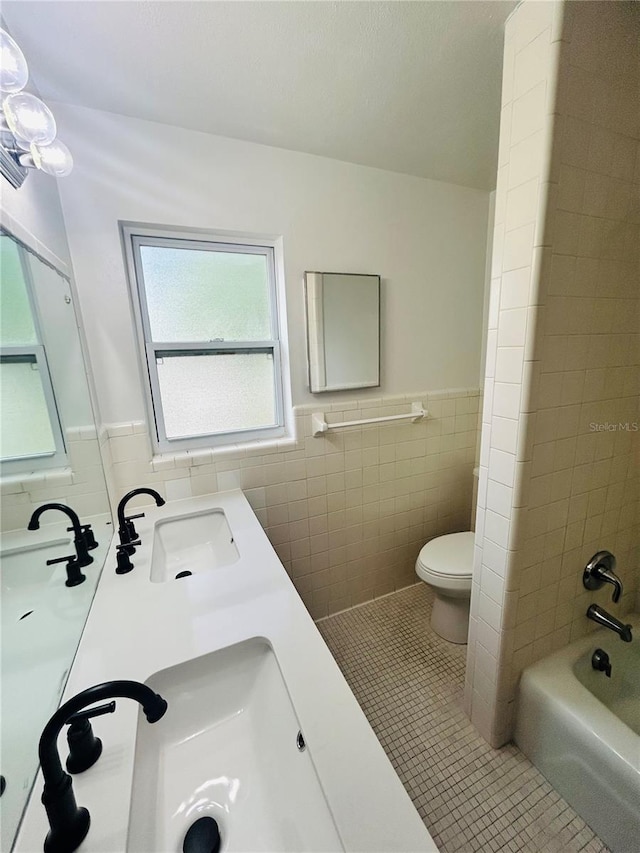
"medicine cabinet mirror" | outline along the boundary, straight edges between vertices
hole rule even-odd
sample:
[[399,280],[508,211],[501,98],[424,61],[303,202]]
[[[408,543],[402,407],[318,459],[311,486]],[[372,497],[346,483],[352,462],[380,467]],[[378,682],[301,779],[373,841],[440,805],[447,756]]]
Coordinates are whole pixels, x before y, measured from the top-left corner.
[[309,386],[312,393],[380,386],[380,279],[379,275],[318,272],[305,272],[305,291],[309,377]]

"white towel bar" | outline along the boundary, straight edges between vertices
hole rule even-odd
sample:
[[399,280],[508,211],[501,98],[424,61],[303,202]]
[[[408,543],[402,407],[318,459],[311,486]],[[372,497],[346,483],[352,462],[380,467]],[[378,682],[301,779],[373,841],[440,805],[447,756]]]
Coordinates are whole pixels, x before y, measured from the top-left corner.
[[414,422],[419,422],[428,416],[428,411],[424,409],[422,402],[412,402],[411,413],[350,421],[346,421],[329,424],[326,421],[324,412],[312,413],[312,436],[317,437],[322,435],[330,430],[358,426],[376,424],[410,419]]

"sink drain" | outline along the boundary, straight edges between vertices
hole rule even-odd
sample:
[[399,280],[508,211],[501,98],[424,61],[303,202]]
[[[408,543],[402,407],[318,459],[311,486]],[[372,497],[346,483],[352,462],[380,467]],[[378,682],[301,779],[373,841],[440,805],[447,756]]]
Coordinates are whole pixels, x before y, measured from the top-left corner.
[[31,614],[35,611],[31,610],[21,615],[23,616],[20,616],[18,621],[21,621],[31,615]]
[[175,575],[175,579],[178,579],[190,576],[193,574],[191,570],[185,570],[180,572]]
[[203,816],[194,822],[187,832],[184,839],[182,849],[183,853],[219,853],[221,845],[221,838],[217,821],[213,818],[209,816]]
[[306,743],[303,736],[301,731],[298,731],[296,738],[296,743],[297,749],[301,752],[305,751],[306,747]]

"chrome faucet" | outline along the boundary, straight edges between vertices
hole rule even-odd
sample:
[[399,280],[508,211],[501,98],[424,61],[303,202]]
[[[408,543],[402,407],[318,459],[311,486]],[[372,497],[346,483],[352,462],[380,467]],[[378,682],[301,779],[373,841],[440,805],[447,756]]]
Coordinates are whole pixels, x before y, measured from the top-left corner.
[[586,613],[587,618],[617,633],[623,641],[628,643],[632,641],[632,627],[629,623],[625,625],[598,605],[596,604],[591,604]]
[[606,583],[612,584],[614,588],[612,595],[612,602],[617,603],[622,595],[623,589],[622,583],[615,573],[616,560],[613,554],[607,551],[599,551],[590,560],[585,568],[583,575],[583,584],[585,588],[591,591],[598,590]]

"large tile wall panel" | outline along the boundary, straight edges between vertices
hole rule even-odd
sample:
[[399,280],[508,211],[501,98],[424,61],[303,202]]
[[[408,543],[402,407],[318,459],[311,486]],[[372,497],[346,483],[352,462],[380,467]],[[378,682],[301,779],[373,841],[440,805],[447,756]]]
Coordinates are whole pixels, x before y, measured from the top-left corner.
[[[480,484],[470,639],[465,696],[466,708],[481,733],[496,747],[510,738],[518,680],[523,667],[596,627],[584,616],[589,603],[596,600],[618,615],[634,608],[639,581],[640,543],[638,396],[640,392],[639,230],[637,217],[640,164],[638,96],[640,81],[637,53],[640,19],[631,3],[541,3],[525,0],[507,21],[491,302],[487,382],[482,419]],[[615,552],[626,591],[620,605],[611,605],[609,592],[587,593],[581,586],[582,569],[591,555],[603,547]],[[478,648],[495,659],[495,666],[475,672]],[[487,595],[498,605],[488,608]]]
[[[142,484],[158,489],[168,501],[235,488],[242,488],[311,614],[317,619],[416,582],[414,564],[421,545],[436,535],[470,529],[473,476],[478,433],[480,391],[476,388],[426,392],[376,399],[355,399],[327,406],[325,413],[329,423],[407,413],[413,401],[421,401],[429,411],[429,419],[419,423],[403,422],[332,431],[320,437],[312,437],[311,413],[324,410],[322,401],[295,409],[296,440],[152,457],[147,426],[144,422],[109,425],[108,430],[112,477],[116,496]],[[142,507],[147,497],[135,500]]]
[[[614,3],[566,4],[557,83],[553,154],[547,202],[546,257],[537,286],[545,309],[534,342],[535,373],[529,396],[537,416],[532,433],[529,500],[519,533],[518,547],[527,555],[543,554],[534,564],[535,578],[520,594],[514,650],[519,656],[509,675],[514,684],[523,666],[597,627],[584,617],[589,603],[597,601],[619,617],[634,608],[640,568],[639,444],[640,344],[640,230],[638,220],[640,161],[640,65],[637,52],[640,35],[640,16],[632,4]],[[581,573],[588,559],[603,547],[615,553],[626,591],[619,605],[612,604],[609,590],[589,594],[581,585]]]

